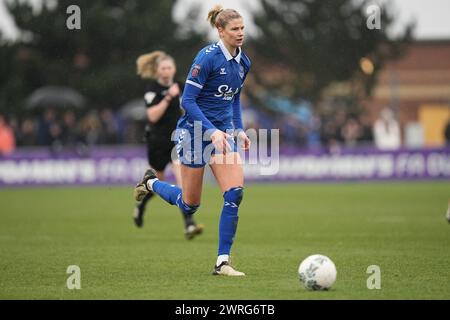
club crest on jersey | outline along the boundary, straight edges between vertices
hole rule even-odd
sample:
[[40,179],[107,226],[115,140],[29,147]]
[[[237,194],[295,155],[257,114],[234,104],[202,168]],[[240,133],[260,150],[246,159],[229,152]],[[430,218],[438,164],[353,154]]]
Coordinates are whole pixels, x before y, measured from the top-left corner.
[[239,71],[239,75],[242,79],[244,76],[244,69],[242,65],[240,65]]
[[221,97],[223,100],[227,100],[228,101],[233,99],[234,95],[238,93],[239,89],[240,88],[236,88],[235,90],[227,85],[222,85],[218,87],[218,92],[213,96],[217,97]]
[[192,77],[196,77],[198,76],[200,72],[201,66],[197,64],[198,65],[194,65],[192,69],[191,74]]

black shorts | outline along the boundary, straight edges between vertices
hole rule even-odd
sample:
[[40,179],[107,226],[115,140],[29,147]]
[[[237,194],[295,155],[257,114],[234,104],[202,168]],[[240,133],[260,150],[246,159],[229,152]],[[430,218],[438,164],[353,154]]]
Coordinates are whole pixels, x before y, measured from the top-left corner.
[[174,144],[170,139],[161,139],[161,137],[155,138],[157,137],[147,136],[146,142],[147,144],[147,154],[148,162],[151,167],[157,171],[163,171],[168,164],[172,162],[172,158],[171,154],[173,150],[176,158],[176,153],[174,148]]

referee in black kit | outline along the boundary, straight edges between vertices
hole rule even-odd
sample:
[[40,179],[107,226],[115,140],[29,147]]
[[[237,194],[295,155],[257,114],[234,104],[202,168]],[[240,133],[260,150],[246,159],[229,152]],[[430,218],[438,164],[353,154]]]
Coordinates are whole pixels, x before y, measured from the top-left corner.
[[[180,107],[180,100],[182,84],[174,80],[176,69],[175,60],[169,55],[162,51],[156,51],[139,56],[136,62],[137,68],[137,74],[146,81],[146,85],[144,98],[147,108],[147,116],[149,121],[146,127],[145,134],[147,149],[147,153],[149,165],[157,172],[157,178],[164,181],[164,171],[168,164],[171,164],[177,183],[177,185],[181,185],[180,165],[177,159],[172,160],[171,153],[174,146],[171,136],[176,127],[177,122],[182,113]],[[192,215],[186,215],[182,213],[185,227],[184,231],[186,239],[192,239],[197,235],[202,233],[204,226],[200,224],[196,224]],[[142,228],[145,209],[147,204],[154,194],[150,192],[143,200],[137,203],[133,214],[135,225]]]

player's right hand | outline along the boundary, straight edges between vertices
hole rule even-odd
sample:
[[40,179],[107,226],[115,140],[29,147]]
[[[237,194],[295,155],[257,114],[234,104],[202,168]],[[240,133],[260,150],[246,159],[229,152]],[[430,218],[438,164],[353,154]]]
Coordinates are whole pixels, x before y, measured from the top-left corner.
[[168,94],[172,97],[175,97],[179,95],[180,93],[180,89],[178,84],[177,83],[173,83],[175,84],[172,84],[168,90]]
[[231,135],[217,129],[212,133],[211,138],[213,144],[216,149],[220,152],[224,154],[225,154],[230,151],[231,151],[231,147],[228,141],[226,140],[232,138]]

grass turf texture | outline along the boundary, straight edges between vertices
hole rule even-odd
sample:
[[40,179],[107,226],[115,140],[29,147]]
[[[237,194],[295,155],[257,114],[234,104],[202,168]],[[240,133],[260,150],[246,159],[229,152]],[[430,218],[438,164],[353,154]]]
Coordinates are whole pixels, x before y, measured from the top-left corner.
[[[184,240],[180,213],[160,199],[153,199],[148,208],[144,228],[138,230],[132,222],[132,188],[53,188],[0,190],[0,299],[298,299],[450,299],[450,225],[443,219],[449,198],[450,182],[415,182],[417,183],[248,185],[241,207],[238,231],[233,251],[233,264],[248,275],[244,278],[215,277],[210,275],[216,256],[218,221],[223,199],[217,187],[205,186],[201,207],[196,216],[197,220],[206,224],[205,234],[191,241]],[[337,280],[332,290],[325,292],[308,292],[298,283],[297,268],[303,258],[316,253],[326,254],[335,262],[338,272]],[[69,290],[66,286],[68,265],[78,265],[81,269],[81,290]],[[379,265],[381,269],[381,290],[367,290],[368,265]]]

